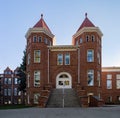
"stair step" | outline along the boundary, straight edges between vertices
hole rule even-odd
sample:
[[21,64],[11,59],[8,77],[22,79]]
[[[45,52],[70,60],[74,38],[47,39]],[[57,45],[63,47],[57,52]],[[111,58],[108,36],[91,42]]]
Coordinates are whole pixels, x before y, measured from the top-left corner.
[[63,98],[64,100],[64,107],[80,107],[76,94],[74,89],[63,89],[65,90],[61,89],[53,89],[51,93],[50,97],[48,101],[47,107],[63,107]]

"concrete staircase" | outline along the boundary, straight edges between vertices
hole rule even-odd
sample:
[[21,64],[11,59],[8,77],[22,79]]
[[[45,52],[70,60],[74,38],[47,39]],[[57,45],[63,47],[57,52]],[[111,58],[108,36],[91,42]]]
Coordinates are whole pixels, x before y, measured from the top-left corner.
[[76,93],[74,89],[63,89],[65,90],[61,89],[53,89],[51,93],[50,97],[48,101],[47,107],[49,108],[53,107],[51,108],[55,108],[58,107],[56,108],[69,107],[80,107],[77,96],[76,97]]

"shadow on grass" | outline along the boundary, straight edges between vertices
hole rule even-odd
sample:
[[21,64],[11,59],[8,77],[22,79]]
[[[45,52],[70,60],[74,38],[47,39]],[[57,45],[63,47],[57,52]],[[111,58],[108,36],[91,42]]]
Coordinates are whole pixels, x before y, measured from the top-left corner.
[[20,105],[1,105],[0,107],[0,111],[1,110],[14,109],[18,109],[27,108],[31,108],[33,106]]

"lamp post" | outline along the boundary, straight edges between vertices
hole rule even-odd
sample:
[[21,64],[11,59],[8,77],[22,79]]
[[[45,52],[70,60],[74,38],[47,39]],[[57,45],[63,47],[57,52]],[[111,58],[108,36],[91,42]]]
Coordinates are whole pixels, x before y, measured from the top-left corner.
[[63,92],[62,90],[63,94],[63,96],[62,105],[64,109],[64,90],[65,84],[63,80]]

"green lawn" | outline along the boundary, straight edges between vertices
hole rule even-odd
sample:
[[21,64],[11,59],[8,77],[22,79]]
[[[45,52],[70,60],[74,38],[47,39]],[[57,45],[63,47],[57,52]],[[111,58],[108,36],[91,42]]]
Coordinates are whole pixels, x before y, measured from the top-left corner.
[[0,104],[0,110],[1,110],[5,109],[3,110],[7,109],[19,109],[26,108],[30,108],[32,106],[20,105],[3,105],[1,106]]

